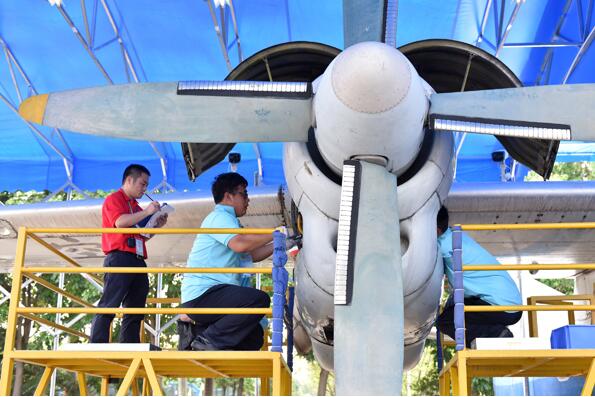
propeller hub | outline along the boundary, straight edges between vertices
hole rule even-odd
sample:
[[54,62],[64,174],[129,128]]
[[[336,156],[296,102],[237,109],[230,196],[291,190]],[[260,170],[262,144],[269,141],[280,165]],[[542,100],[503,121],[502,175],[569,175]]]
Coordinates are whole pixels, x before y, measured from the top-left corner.
[[340,54],[336,61],[332,71],[332,86],[338,99],[349,108],[362,113],[380,113],[391,109],[398,105],[408,93],[411,85],[411,72],[406,58],[397,50],[385,44],[376,42],[364,42],[350,47]]
[[386,168],[397,175],[401,175],[415,159],[420,149],[423,138],[423,126],[429,104],[422,80],[405,56],[392,47],[376,42],[363,42],[350,47],[337,56],[318,81],[314,98],[315,132],[317,146],[322,157],[330,168],[339,176],[342,172],[343,161],[355,158],[366,158],[386,164]]

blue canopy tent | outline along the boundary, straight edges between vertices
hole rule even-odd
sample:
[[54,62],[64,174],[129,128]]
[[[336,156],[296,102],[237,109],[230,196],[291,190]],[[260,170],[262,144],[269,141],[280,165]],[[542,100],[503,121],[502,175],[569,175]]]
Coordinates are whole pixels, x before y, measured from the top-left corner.
[[[123,169],[130,161],[145,164],[152,171],[154,186],[161,189],[194,190],[208,188],[213,175],[229,169],[225,161],[205,173],[194,183],[189,181],[179,144],[117,140],[50,129],[26,124],[14,111],[22,99],[32,94],[116,83],[192,80],[221,80],[243,59],[269,46],[290,41],[316,41],[343,49],[341,0],[310,1],[282,0],[191,1],[101,0],[73,1],[8,0],[0,2],[0,40],[5,56],[0,62],[0,144],[0,191],[82,189],[88,190],[111,189],[117,186]],[[593,0],[512,1],[508,0],[400,0],[398,4],[397,40],[399,46],[422,39],[447,38],[474,44],[495,55],[514,71],[525,85],[595,82],[595,51],[590,46],[595,36]],[[457,182],[498,181],[502,178],[500,165],[492,160],[490,153],[503,150],[502,145],[491,136],[468,136],[463,139],[458,155]],[[250,180],[260,173],[262,183],[273,185],[283,183],[281,143],[239,144],[232,150],[243,155],[238,170]],[[561,144],[558,161],[591,161],[595,150],[594,144]],[[514,177],[520,181],[527,168],[515,167]],[[215,27],[223,33],[218,37]]]

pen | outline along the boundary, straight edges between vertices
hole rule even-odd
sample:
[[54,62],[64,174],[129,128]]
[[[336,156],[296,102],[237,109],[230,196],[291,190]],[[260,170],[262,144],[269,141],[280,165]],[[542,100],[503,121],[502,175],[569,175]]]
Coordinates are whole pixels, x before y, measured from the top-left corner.
[[[145,192],[144,195],[148,197],[151,201],[156,201],[154,200]],[[160,208],[161,208],[165,205],[167,204],[165,203],[161,204],[160,203]]]

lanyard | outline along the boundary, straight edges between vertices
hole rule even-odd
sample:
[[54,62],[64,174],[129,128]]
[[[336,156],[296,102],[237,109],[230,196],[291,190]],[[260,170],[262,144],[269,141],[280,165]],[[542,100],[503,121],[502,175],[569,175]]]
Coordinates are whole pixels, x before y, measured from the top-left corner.
[[[132,207],[129,200],[128,202],[127,200],[128,207],[129,205],[130,213],[133,214],[134,214],[133,208]],[[140,226],[137,224],[133,225],[138,228]],[[137,238],[135,237],[134,237],[135,239]]]

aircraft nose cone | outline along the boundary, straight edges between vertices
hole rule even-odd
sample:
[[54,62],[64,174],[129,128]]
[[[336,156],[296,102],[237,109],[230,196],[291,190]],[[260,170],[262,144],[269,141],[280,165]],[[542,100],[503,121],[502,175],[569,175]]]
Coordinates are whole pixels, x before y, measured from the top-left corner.
[[377,113],[384,112],[398,105],[408,93],[411,83],[411,72],[406,59],[399,51],[385,44],[376,42],[363,42],[352,46],[341,53],[336,60],[332,72],[332,84],[335,94],[342,103],[353,110],[364,113]]

